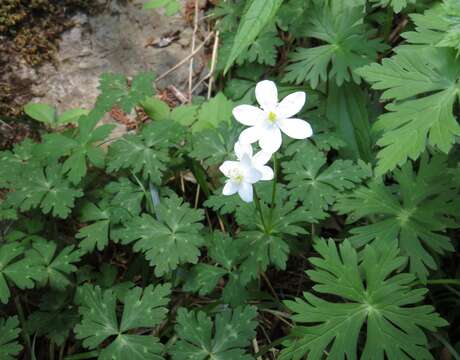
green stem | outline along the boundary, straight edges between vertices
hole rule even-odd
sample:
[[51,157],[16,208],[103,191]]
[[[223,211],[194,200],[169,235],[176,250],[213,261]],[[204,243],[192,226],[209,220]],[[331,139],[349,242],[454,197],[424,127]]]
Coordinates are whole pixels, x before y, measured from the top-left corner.
[[24,341],[29,352],[31,355],[31,343],[29,334],[26,328],[26,323],[23,308],[20,299],[19,295],[14,296],[14,300],[16,308],[21,325]]
[[153,202],[150,195],[150,192],[145,188],[143,184],[132,170],[131,173],[134,178],[139,186],[143,192],[147,202],[147,210],[153,215],[155,215],[155,211]]
[[391,32],[393,22],[394,14],[392,9],[391,6],[388,6],[387,8],[386,21],[385,23],[383,36],[386,43],[388,43]]
[[263,214],[261,207],[260,200],[257,194],[255,187],[254,186],[253,192],[254,190],[254,201],[256,208],[258,211],[260,215],[262,224],[265,231],[267,234],[267,228]]
[[433,336],[444,345],[444,346],[454,358],[456,360],[460,360],[460,356],[451,344],[442,336],[436,333],[433,333]]
[[435,279],[433,280],[427,280],[427,284],[438,285],[455,285],[460,286],[460,279]]
[[272,226],[273,218],[273,213],[275,206],[275,202],[277,186],[277,162],[276,153],[274,153],[273,156],[273,168],[274,174],[272,192],[271,203],[269,215],[269,221],[270,227]]

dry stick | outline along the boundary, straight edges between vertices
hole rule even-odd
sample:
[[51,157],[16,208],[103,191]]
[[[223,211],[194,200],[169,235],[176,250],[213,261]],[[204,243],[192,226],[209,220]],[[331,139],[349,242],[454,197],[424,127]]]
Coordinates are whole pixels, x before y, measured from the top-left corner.
[[212,89],[214,78],[214,71],[216,63],[218,51],[219,43],[219,34],[220,34],[219,30],[217,30],[214,41],[213,49],[212,53],[211,66],[209,74],[210,74],[210,78],[209,83],[207,96],[208,100],[211,96]]
[[[257,340],[255,337],[252,341],[253,346],[254,350],[254,353],[257,354],[260,350],[258,345]],[[261,356],[260,356],[256,358],[258,359],[256,360],[263,360]]]
[[210,32],[206,37],[201,44],[197,46],[195,50],[171,68],[161,75],[155,80],[156,82],[162,79],[167,76],[171,73],[179,68],[183,65],[198,53],[205,44],[214,34],[214,32]]
[[[196,35],[198,28],[198,0],[195,0],[194,24],[194,26],[192,38],[192,52],[194,51],[195,47],[196,39]],[[190,103],[192,99],[193,74],[194,57],[191,57],[189,67],[188,91],[188,99]]]

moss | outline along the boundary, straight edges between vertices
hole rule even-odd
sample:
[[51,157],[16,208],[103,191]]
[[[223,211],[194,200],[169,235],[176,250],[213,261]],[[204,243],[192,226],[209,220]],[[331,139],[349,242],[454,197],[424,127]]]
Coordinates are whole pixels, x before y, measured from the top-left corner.
[[22,106],[27,100],[28,86],[13,75],[15,67],[20,61],[32,66],[39,66],[45,62],[54,61],[60,34],[72,26],[71,16],[77,11],[81,11],[91,14],[97,13],[102,10],[103,5],[97,5],[95,0],[0,0],[0,115],[17,116],[21,111]]

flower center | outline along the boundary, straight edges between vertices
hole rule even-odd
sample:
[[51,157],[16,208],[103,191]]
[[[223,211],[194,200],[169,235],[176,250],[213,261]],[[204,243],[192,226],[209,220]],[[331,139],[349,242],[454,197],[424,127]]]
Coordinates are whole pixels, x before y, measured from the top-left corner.
[[270,111],[268,115],[268,121],[272,123],[276,122],[277,118],[277,117],[276,113],[275,113],[271,111]]
[[229,171],[229,178],[233,181],[239,184],[240,184],[243,182],[244,178],[244,176],[241,170],[237,168],[234,168]]

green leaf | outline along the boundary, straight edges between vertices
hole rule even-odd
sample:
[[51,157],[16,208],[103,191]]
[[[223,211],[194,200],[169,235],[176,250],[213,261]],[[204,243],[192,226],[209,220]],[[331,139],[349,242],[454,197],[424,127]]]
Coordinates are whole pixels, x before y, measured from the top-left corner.
[[191,263],[197,263],[200,252],[199,247],[204,244],[204,239],[200,232],[203,226],[200,222],[204,216],[203,210],[191,209],[188,203],[184,203],[177,195],[173,194],[170,197],[161,199],[156,209],[158,220],[147,214],[134,218],[126,223],[124,228],[115,230],[113,235],[114,239],[119,240],[124,244],[134,243],[133,250],[145,253],[145,257],[155,269],[155,275],[162,276],[177,268],[178,264]]
[[7,283],[10,282],[21,289],[30,289],[34,287],[35,281],[39,281],[43,279],[44,272],[44,268],[28,257],[24,257],[24,247],[14,241],[13,243],[0,244],[0,303],[7,304],[11,294]]
[[326,109],[328,119],[334,124],[337,131],[347,143],[347,148],[340,151],[345,156],[363,160],[370,163],[372,159],[372,143],[370,135],[370,128],[367,104],[368,97],[360,87],[352,83],[346,83],[339,87],[330,80]]
[[[151,285],[144,289],[137,287],[130,290],[125,297],[121,321],[117,320],[116,303],[116,297],[112,289],[103,291],[97,286],[85,285],[80,288],[79,298],[81,303],[79,311],[82,316],[82,322],[75,327],[76,338],[83,340],[83,345],[89,349],[97,349],[105,341],[105,346],[101,351],[98,358],[102,360],[123,359],[143,360],[147,359],[160,360],[164,359],[161,355],[163,346],[156,337],[149,335],[133,335],[133,330],[152,328],[159,324],[164,318],[167,312],[166,306],[169,301],[170,284],[155,286]],[[108,338],[113,336],[112,340],[107,344]]]
[[79,244],[79,247],[83,253],[93,252],[96,247],[98,251],[102,251],[108,244],[109,240],[109,232],[111,220],[111,215],[108,207],[106,203],[102,202],[98,205],[90,202],[86,202],[81,209],[82,214],[82,218],[81,220],[85,222],[94,221],[93,223],[82,228],[79,231],[75,236],[78,239],[82,239]]
[[77,108],[75,109],[71,109],[64,112],[58,116],[57,120],[57,124],[62,125],[60,124],[65,124],[77,122],[81,116],[85,116],[89,114],[89,111],[85,109]]
[[159,99],[155,98],[148,98],[142,102],[141,105],[143,109],[150,118],[157,121],[165,120],[169,119],[170,115],[170,110],[169,105]]
[[116,212],[112,213],[115,221],[122,222],[134,216],[139,215],[142,209],[142,204],[145,194],[138,184],[135,184],[127,178],[121,177],[116,181],[110,182],[105,189],[107,192],[113,196],[110,201],[110,205],[116,208]]
[[106,73],[101,75],[99,88],[101,92],[96,103],[96,108],[101,111],[106,112],[112,109],[113,106],[119,106],[125,113],[130,113],[134,107],[144,101],[145,99],[153,96],[155,92],[153,84],[156,75],[152,72],[138,73],[133,79],[129,88],[126,79],[123,75]]
[[272,21],[276,13],[284,0],[253,0],[242,17],[236,34],[234,42],[225,66],[224,73],[228,71],[240,54],[241,54],[249,47],[262,31],[265,27],[268,24]]
[[371,4],[372,3],[376,6],[386,7],[391,6],[393,10],[395,13],[399,13],[410,4],[415,4],[417,0],[371,0]]
[[232,118],[232,110],[234,106],[233,102],[227,99],[225,95],[221,91],[217,95],[206,102],[202,105],[198,113],[197,122],[193,123],[192,130],[196,132],[206,129],[218,127],[223,122],[229,123]]
[[19,320],[16,316],[5,319],[0,319],[0,353],[2,357],[2,360],[12,360],[16,359],[16,356],[21,352],[22,348],[18,341],[19,334],[21,331],[19,327]]
[[15,145],[12,151],[4,151],[0,152],[0,188],[10,188],[14,187],[14,184],[23,177],[23,167],[30,162],[35,160],[34,156],[37,150],[37,145],[30,139],[26,139],[20,143]]
[[398,272],[399,268],[405,263],[406,259],[398,255],[398,249],[395,244],[388,246],[380,252],[368,245],[359,256],[350,244],[346,241],[337,248],[333,240],[320,240],[314,247],[321,257],[309,259],[314,266],[314,270],[308,270],[307,274],[316,284],[313,288],[317,293],[340,298],[335,301],[322,299],[310,292],[304,292],[304,299],[298,298],[294,301],[285,301],[285,305],[294,313],[293,320],[298,324],[293,329],[288,340],[284,344],[285,348],[280,355],[279,360],[308,358],[310,360],[322,360],[326,350],[328,359],[358,359],[358,345],[363,348],[359,358],[363,360],[377,359],[400,360],[413,360],[434,359],[428,350],[428,341],[422,329],[433,331],[448,324],[428,305],[418,305],[423,299],[427,289],[411,287],[415,276]]
[[40,284],[43,287],[49,284],[53,288],[59,290],[63,290],[72,283],[68,276],[77,271],[76,263],[80,261],[81,255],[79,251],[74,250],[74,246],[68,246],[64,248],[58,253],[56,252],[57,248],[57,244],[54,242],[41,239],[33,243],[32,248],[26,252],[26,258],[36,266],[43,268],[43,275],[41,275]]
[[295,201],[287,201],[288,192],[278,184],[278,196],[275,201],[276,206],[271,217],[268,205],[271,201],[271,182],[266,182],[266,187],[269,191],[264,191],[269,195],[264,195],[263,188],[259,186],[258,193],[261,198],[261,207],[266,223],[267,231],[265,231],[259,213],[255,211],[254,204],[243,204],[236,209],[236,218],[239,225],[244,227],[245,230],[240,232],[237,237],[236,244],[240,251],[244,259],[241,264],[242,279],[243,283],[247,283],[251,278],[256,278],[261,271],[265,271],[271,263],[283,271],[286,267],[286,264],[290,250],[288,241],[290,237],[294,237],[307,234],[305,223],[317,222],[312,213],[304,207],[298,207]]
[[424,14],[411,14],[410,17],[415,24],[415,31],[404,32],[402,35],[409,43],[418,44],[430,45],[438,47],[451,47],[457,50],[457,56],[460,50],[460,6],[456,0],[445,0],[440,4],[436,4],[431,8],[425,11]]
[[207,129],[197,133],[193,134],[191,141],[192,145],[192,150],[189,154],[195,159],[204,161],[205,165],[209,166],[221,164],[225,160],[230,159],[234,157],[234,145],[238,140],[239,135],[242,129],[235,120],[229,123],[225,122],[219,125],[218,129]]
[[399,186],[386,186],[380,181],[374,181],[367,187],[360,187],[352,193],[339,199],[336,207],[341,214],[347,214],[349,224],[365,217],[370,217],[374,219],[371,224],[356,226],[350,231],[352,235],[349,239],[355,246],[359,247],[369,243],[375,244],[376,248],[384,249],[389,246],[399,246],[402,252],[410,258],[410,271],[416,274],[420,279],[425,281],[430,269],[437,269],[437,264],[432,254],[443,254],[454,249],[449,238],[443,233],[446,229],[457,227],[451,216],[457,214],[452,202],[452,192],[455,187],[445,175],[446,163],[444,158],[440,156],[434,158],[429,162],[425,155],[421,160],[418,171],[414,171],[410,162],[394,172],[394,179]]
[[174,360],[194,360],[217,359],[229,360],[232,359],[251,360],[253,358],[243,349],[248,346],[255,335],[255,329],[257,326],[255,319],[257,312],[255,307],[250,306],[242,308],[237,308],[234,310],[227,308],[217,314],[214,321],[203,312],[199,311],[189,311],[184,308],[178,309],[177,319],[176,332],[180,340],[174,344],[169,352]]
[[160,184],[163,172],[167,169],[167,165],[170,160],[169,150],[180,142],[184,130],[180,125],[174,122],[162,121],[157,121],[146,125],[138,135],[128,134],[114,143],[109,147],[109,151],[107,168],[109,172],[113,172],[123,169],[129,169],[136,173],[141,173],[143,178],[156,184]]
[[165,9],[165,13],[167,16],[171,16],[175,14],[180,11],[181,5],[179,1],[177,0],[149,0],[143,5],[144,9],[155,9],[163,7]]
[[[382,100],[394,99],[396,101],[385,106],[389,113],[381,115],[374,128],[383,133],[377,144],[382,148],[377,156],[378,162],[376,173],[380,175],[404,163],[409,159],[416,160],[429,144],[447,153],[455,142],[455,138],[460,135],[460,128],[453,113],[453,107],[458,95],[458,80],[460,76],[460,65],[456,59],[453,51],[449,49],[412,46],[405,46],[398,49],[396,55],[389,59],[384,59],[381,65],[373,64],[360,69],[359,73],[369,82],[373,84],[373,89],[385,90],[382,95]],[[425,61],[416,61],[421,56]]]
[[55,163],[44,168],[39,165],[30,163],[23,168],[24,173],[22,177],[18,178],[14,186],[15,191],[8,193],[7,202],[21,211],[27,211],[39,207],[44,214],[51,213],[54,217],[67,218],[74,205],[75,199],[84,195],[81,191],[72,187],[68,180],[63,178],[62,167]]
[[47,104],[37,103],[28,103],[24,108],[25,113],[32,118],[37,121],[47,124],[51,125],[55,125],[57,116],[55,108]]
[[282,81],[300,84],[307,80],[314,90],[320,82],[325,82],[329,79],[335,79],[337,85],[341,86],[344,82],[352,81],[360,85],[361,77],[355,70],[360,67],[376,60],[378,52],[386,48],[379,39],[370,39],[374,36],[373,31],[369,31],[363,21],[363,8],[355,6],[351,6],[345,2],[330,2],[328,6],[321,3],[316,4],[309,12],[308,24],[304,34],[308,36],[322,41],[326,44],[308,48],[297,48],[290,58],[292,63],[286,67],[286,73]]
[[43,156],[53,159],[56,158],[67,157],[63,164],[63,170],[67,175],[73,184],[78,184],[87,173],[88,161],[95,166],[100,168],[104,166],[105,153],[97,144],[107,138],[112,131],[115,125],[111,124],[107,124],[95,127],[104,114],[98,111],[94,110],[87,115],[80,117],[78,122],[79,126],[78,131],[74,137],[69,137],[63,134],[57,133],[48,134],[44,136],[44,140],[40,147]]
[[330,208],[343,193],[353,189],[365,179],[371,177],[371,172],[370,167],[361,161],[356,163],[350,160],[336,160],[329,165],[325,154],[319,150],[309,142],[299,142],[290,147],[291,152],[295,149],[295,154],[291,160],[282,162],[283,172],[288,182],[287,186],[290,191],[290,198],[300,202],[318,219],[323,219],[327,216],[325,212],[329,211]]
[[244,301],[246,297],[246,292],[241,281],[241,274],[238,267],[242,259],[241,252],[233,238],[226,234],[214,230],[210,235],[207,242],[208,256],[213,260],[212,264],[199,263],[193,267],[187,278],[183,288],[186,291],[197,292],[201,296],[209,295],[214,291],[219,281],[228,275],[228,279],[222,292],[222,300],[226,303],[236,306],[241,305]]

